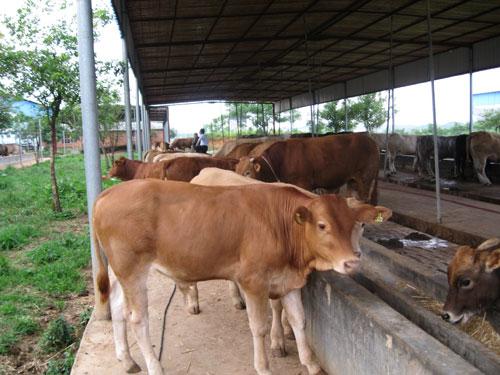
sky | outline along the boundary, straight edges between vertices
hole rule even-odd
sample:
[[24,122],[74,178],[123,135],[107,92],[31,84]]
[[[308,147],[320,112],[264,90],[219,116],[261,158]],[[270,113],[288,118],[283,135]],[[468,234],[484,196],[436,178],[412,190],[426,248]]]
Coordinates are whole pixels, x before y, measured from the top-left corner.
[[[395,119],[396,128],[410,129],[432,123],[432,107],[430,82],[401,88],[395,89],[395,106],[396,110]],[[469,74],[435,81],[437,116],[437,124],[443,124],[454,122],[469,122]],[[181,134],[187,134],[195,132],[226,110],[223,103],[204,104],[187,104],[171,106],[170,111],[171,126]],[[115,22],[106,27],[99,42],[95,44],[95,51],[98,59],[105,60],[118,60],[122,58],[121,42],[118,26]],[[473,94],[500,90],[500,68],[479,72],[473,74]],[[13,15],[23,1],[11,1],[1,0],[0,17],[7,15]],[[301,113],[301,120],[296,122],[295,126],[303,128],[310,117],[310,111],[308,107],[299,109]],[[131,103],[135,104],[136,83],[132,70],[130,73]],[[92,0],[93,6],[106,7],[111,9],[109,0]],[[76,14],[76,1],[70,1],[73,5],[67,11]],[[365,129],[361,127],[355,130],[361,131]]]

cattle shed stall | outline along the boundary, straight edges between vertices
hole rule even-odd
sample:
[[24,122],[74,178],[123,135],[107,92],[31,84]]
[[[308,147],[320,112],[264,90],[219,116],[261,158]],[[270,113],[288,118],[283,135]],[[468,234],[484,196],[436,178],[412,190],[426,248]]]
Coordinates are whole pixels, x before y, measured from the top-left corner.
[[[463,0],[423,0],[389,1],[382,0],[308,1],[268,0],[255,1],[219,0],[201,2],[193,0],[112,0],[123,38],[124,55],[137,77],[136,127],[139,153],[149,149],[150,120],[163,121],[166,141],[169,133],[168,104],[213,100],[273,103],[277,113],[293,109],[462,74],[474,72],[500,66],[500,3],[493,1]],[[366,239],[362,244],[370,263],[355,280],[328,273],[314,273],[303,292],[308,338],[324,369],[332,373],[500,373],[499,356],[419,307],[397,285],[411,282],[438,300],[442,300],[446,285],[442,273],[436,275]],[[79,45],[85,160],[90,221],[92,216],[92,204],[101,189],[98,145],[96,134],[95,82],[91,22],[91,0],[78,0]],[[92,248],[93,271],[97,267],[94,248]],[[439,202],[439,185],[435,191]],[[96,292],[96,307],[100,294]]]

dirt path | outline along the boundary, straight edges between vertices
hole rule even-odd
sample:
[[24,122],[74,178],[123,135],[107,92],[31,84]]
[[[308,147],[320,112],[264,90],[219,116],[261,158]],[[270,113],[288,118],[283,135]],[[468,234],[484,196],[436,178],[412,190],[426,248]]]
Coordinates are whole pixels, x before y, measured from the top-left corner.
[[[201,315],[190,315],[185,311],[181,293],[176,293],[167,317],[165,350],[162,363],[167,374],[176,375],[184,374],[223,375],[254,375],[252,340],[245,311],[235,310],[231,304],[225,280],[199,283]],[[72,375],[81,375],[118,374],[125,373],[121,365],[115,358],[111,321],[91,321],[85,333],[72,371]],[[150,276],[148,295],[150,303],[150,329],[152,341],[156,351],[160,340],[163,310],[173,287],[173,282],[154,271]],[[270,366],[274,374],[293,375],[307,375],[307,368],[300,366],[295,341],[286,340],[288,356],[284,358],[270,358]],[[146,374],[144,361],[136,343],[133,334],[129,333],[129,339],[132,355],[143,370],[141,374]],[[269,349],[269,339],[266,345]]]

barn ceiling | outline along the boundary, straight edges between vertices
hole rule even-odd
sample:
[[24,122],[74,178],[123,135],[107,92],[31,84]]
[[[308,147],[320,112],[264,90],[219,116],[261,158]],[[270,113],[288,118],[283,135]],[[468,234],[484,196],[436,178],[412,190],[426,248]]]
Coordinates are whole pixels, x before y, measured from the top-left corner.
[[[112,0],[122,33],[126,37],[131,65],[138,78],[145,103],[149,105],[208,100],[282,102],[288,98],[319,92],[332,85],[340,84],[388,70],[391,58],[391,23],[392,27],[392,63],[396,67],[428,58],[427,13],[426,0],[391,1],[387,0],[310,0]],[[473,48],[478,42],[500,37],[500,2],[488,0],[453,1],[449,0],[431,0],[431,9],[434,54]],[[371,87],[360,90],[369,92]]]

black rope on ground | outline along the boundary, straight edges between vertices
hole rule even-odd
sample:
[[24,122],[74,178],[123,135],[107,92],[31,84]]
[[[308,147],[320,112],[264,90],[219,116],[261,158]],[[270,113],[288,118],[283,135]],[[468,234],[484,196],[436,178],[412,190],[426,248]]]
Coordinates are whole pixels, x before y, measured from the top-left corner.
[[176,291],[176,284],[174,284],[174,287],[167,304],[164,310],[161,339],[159,353],[159,361],[161,362],[164,344],[164,340],[166,324],[166,318],[169,307],[172,301]]

